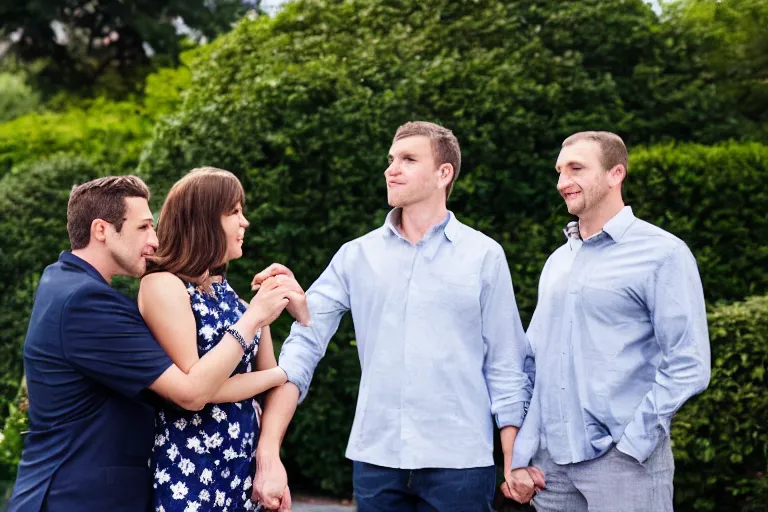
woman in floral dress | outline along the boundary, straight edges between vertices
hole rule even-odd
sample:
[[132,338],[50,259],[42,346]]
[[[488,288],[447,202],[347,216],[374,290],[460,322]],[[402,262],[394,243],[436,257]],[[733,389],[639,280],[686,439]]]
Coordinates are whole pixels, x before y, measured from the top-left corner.
[[[139,308],[149,328],[177,366],[187,372],[205,354],[215,349],[227,331],[238,339],[232,328],[247,308],[223,276],[228,262],[242,256],[242,243],[248,223],[243,214],[244,191],[234,174],[219,169],[201,168],[190,172],[171,189],[162,208],[157,231],[160,247],[141,284],[139,295]],[[252,397],[287,380],[285,374],[276,364],[269,327],[263,327],[254,340],[238,340],[247,349],[231,377],[200,411],[187,411],[168,404],[156,413],[155,445],[151,462],[154,478],[154,507],[157,512],[231,511],[255,510],[256,506],[250,499],[254,468],[253,454],[258,434],[258,406]],[[292,277],[283,275],[261,286],[259,294],[267,293],[279,286],[290,287],[290,308],[294,314],[307,314],[302,290]]]

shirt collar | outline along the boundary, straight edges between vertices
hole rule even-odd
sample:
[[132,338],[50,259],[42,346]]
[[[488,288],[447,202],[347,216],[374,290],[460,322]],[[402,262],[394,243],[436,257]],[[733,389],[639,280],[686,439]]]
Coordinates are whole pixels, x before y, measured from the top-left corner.
[[71,251],[62,251],[59,257],[59,262],[61,262],[78,268],[94,278],[108,284],[107,282],[97,269],[81,258],[71,253]]
[[[454,214],[449,210],[445,220],[439,224],[432,227],[429,232],[425,235],[424,240],[432,237],[437,231],[442,231],[449,241],[455,242],[457,238],[459,229],[459,223]],[[394,234],[400,238],[405,239],[396,227],[400,225],[402,212],[402,208],[398,207],[391,210],[385,219],[384,226],[389,229],[385,230],[386,235]]]
[[[601,231],[606,233],[613,239],[615,243],[619,243],[628,229],[635,219],[631,206],[624,206],[619,212],[604,225]],[[570,221],[562,231],[568,240],[573,238],[581,240],[578,225],[578,221]]]
[[617,243],[619,243],[630,226],[634,222],[635,218],[633,214],[631,206],[624,206],[620,212],[618,213],[604,225],[603,230]]

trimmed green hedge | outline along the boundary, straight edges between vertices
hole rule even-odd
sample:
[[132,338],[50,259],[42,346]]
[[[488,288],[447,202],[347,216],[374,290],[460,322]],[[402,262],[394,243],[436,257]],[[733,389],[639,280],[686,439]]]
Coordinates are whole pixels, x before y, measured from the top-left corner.
[[710,147],[695,145],[666,145],[631,151],[629,175],[626,184],[627,199],[639,216],[670,231],[687,242],[697,259],[708,302],[739,300],[750,295],[765,294],[768,290],[768,187],[768,145],[731,143]]
[[[765,473],[768,462],[768,323],[768,296],[750,298],[743,302],[716,308],[708,317],[712,349],[712,379],[707,391],[689,402],[673,420],[672,434],[676,464],[676,510],[716,511],[740,510],[749,496],[759,492],[767,498]],[[753,510],[768,511],[768,499],[761,506],[753,496],[752,503]]]

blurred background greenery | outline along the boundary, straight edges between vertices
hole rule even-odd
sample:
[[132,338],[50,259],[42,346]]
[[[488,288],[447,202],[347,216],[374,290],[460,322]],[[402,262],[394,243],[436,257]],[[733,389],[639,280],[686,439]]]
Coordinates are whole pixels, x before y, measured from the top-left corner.
[[[126,0],[38,1],[0,0],[0,407],[0,481],[12,486],[26,422],[21,349],[37,282],[42,270],[67,248],[66,203],[72,185],[102,175],[138,173],[151,185],[155,212],[171,184],[191,168],[209,164],[234,171],[245,184],[250,227],[243,258],[230,265],[229,278],[243,295],[254,272],[277,260],[290,266],[306,287],[319,275],[341,244],[382,224],[387,208],[383,175],[390,140],[399,124],[412,119],[436,121],[454,130],[462,145],[464,165],[449,206],[461,220],[497,239],[506,251],[523,320],[527,324],[535,306],[538,275],[548,254],[562,242],[562,228],[569,218],[555,189],[554,163],[561,141],[572,132],[591,129],[611,130],[625,137],[631,155],[626,194],[637,215],[683,238],[697,257],[708,303],[714,372],[709,390],[686,405],[672,423],[676,465],[676,508],[681,511],[768,510],[768,233],[768,3],[763,0],[680,0],[651,5],[641,0],[521,1],[461,0],[299,0],[281,5],[233,0]],[[343,497],[351,494],[351,466],[343,455],[354,409],[360,370],[349,317],[334,338],[286,438],[284,456],[293,487]],[[275,325],[275,340],[282,340],[290,327],[285,317]],[[126,279],[117,284],[127,293],[135,293],[136,283]]]

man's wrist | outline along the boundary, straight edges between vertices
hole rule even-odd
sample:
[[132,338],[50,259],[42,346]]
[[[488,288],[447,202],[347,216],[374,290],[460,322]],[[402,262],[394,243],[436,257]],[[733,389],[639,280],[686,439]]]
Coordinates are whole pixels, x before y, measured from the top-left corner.
[[264,460],[269,460],[280,459],[280,449],[279,445],[276,446],[272,443],[264,443],[260,438],[257,448],[255,452],[255,456],[259,459]]

